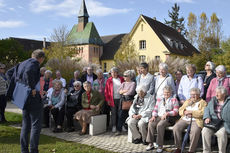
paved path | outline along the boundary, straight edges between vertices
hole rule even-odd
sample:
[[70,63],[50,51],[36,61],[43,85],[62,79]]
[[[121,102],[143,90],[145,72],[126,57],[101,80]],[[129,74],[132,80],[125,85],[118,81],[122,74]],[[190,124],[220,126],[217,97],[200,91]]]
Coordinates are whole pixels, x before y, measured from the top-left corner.
[[[141,144],[136,144],[128,143],[127,140],[127,134],[116,136],[111,132],[107,132],[103,134],[95,136],[86,135],[82,136],[81,136],[76,132],[67,133],[67,132],[58,133],[54,133],[48,128],[44,128],[46,129],[42,129],[42,134],[55,137],[69,141],[77,142],[83,144],[91,145],[96,147],[99,148],[116,152],[123,152],[128,153],[132,152],[133,153],[146,152],[145,149],[147,147]],[[16,107],[14,104],[8,103],[7,106],[6,111],[11,112],[21,113],[22,112],[18,109]],[[172,146],[173,148],[173,140],[169,140],[171,141],[166,141],[165,144],[170,144],[165,146],[166,147],[171,149]],[[148,151],[148,153],[155,153],[155,149],[154,151]],[[200,151],[201,151],[201,148],[196,149]],[[167,153],[167,151],[164,151],[164,153]]]

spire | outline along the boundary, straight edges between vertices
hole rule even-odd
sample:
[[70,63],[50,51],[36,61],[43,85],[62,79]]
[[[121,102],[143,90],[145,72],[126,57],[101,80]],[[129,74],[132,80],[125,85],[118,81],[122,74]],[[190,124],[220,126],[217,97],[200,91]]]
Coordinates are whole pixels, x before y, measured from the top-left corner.
[[85,3],[85,0],[82,0],[82,4],[80,9],[78,17],[87,17],[88,18],[89,17]]

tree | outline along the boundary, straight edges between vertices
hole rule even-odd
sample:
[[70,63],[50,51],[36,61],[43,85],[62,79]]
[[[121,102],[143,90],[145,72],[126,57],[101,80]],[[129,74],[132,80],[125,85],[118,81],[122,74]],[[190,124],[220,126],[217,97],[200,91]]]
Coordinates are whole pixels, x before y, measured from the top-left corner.
[[197,40],[197,19],[196,15],[191,12],[189,14],[187,27],[188,29],[187,35],[186,35],[188,40],[191,44],[195,45]]
[[198,42],[198,47],[200,51],[206,51],[207,49],[206,43],[205,40],[207,38],[208,34],[208,24],[209,22],[207,17],[205,13],[203,12],[200,16],[200,25],[199,29]]
[[177,4],[176,2],[172,8],[172,11],[170,11],[172,12],[168,11],[168,14],[171,19],[171,21],[169,21],[165,20],[165,24],[173,28],[179,32],[183,35],[187,34],[186,33],[186,30],[184,24],[184,17],[180,17],[179,19],[179,12],[180,8]]
[[31,57],[31,55],[32,51],[24,51],[24,49],[22,45],[17,41],[13,39],[3,39],[1,40],[0,41],[0,59],[1,63],[7,64],[5,65],[8,67],[9,67],[13,66],[18,63],[27,59]]
[[63,25],[59,27],[54,29],[53,32],[50,37],[51,45],[47,48],[49,49],[45,49],[46,57],[47,55],[47,60],[54,58],[65,59],[67,57],[71,57],[76,54],[76,51],[74,47],[69,47],[65,45],[66,43],[67,38],[69,33],[66,26]]
[[122,39],[122,42],[119,48],[114,57],[115,62],[117,63],[119,61],[124,61],[132,59],[136,59],[138,56],[139,55],[135,49],[135,45],[130,38],[129,35],[125,35]]

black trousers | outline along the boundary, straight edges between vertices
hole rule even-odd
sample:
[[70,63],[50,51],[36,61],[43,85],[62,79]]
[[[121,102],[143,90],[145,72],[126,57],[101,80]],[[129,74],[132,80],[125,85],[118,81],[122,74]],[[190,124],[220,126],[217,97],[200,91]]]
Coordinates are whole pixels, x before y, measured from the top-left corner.
[[6,119],[5,120],[5,115],[4,115],[7,102],[6,97],[5,95],[0,95],[0,121],[5,121]]
[[78,111],[79,111],[77,108],[73,107],[67,107],[66,110],[67,126],[67,128],[69,128],[73,127],[73,115]]
[[63,106],[59,111],[59,108],[54,108],[52,109],[48,106],[47,105],[44,109],[44,124],[48,126],[49,124],[49,116],[50,118],[49,113],[50,111],[53,116],[55,122],[55,126],[59,126],[58,125],[62,126],[64,121],[65,110],[65,106]]

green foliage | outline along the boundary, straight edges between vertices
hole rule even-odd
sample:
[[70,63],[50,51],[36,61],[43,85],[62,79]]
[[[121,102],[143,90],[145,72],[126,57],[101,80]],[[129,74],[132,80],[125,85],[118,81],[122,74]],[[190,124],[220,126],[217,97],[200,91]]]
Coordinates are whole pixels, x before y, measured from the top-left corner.
[[31,52],[28,52],[24,51],[23,46],[20,45],[17,40],[11,39],[3,39],[1,40],[0,41],[0,62],[6,64],[7,67],[10,67],[14,65],[31,57],[32,50]]
[[186,34],[188,40],[191,44],[195,45],[195,44],[197,40],[197,19],[196,15],[191,12],[189,14],[187,26],[188,28],[187,36]]
[[123,61],[126,61],[132,59],[136,59],[138,56],[139,55],[135,48],[135,45],[131,40],[129,35],[125,35],[122,39],[122,45],[121,43],[120,47],[116,53],[114,57],[115,63]]
[[180,17],[179,19],[179,12],[180,8],[177,4],[176,2],[172,8],[172,11],[170,11],[172,12],[168,11],[168,16],[170,17],[171,21],[169,21],[165,20],[165,24],[173,28],[179,32],[183,35],[187,34],[186,33],[186,29],[184,25],[184,17]]
[[[73,78],[73,75],[74,71],[79,70],[80,72],[84,69],[82,68],[90,65],[89,64],[78,60],[71,59],[70,57],[65,57],[67,58],[53,58],[48,60],[45,66],[46,67],[53,72],[53,78],[56,78],[55,73],[56,70],[59,70],[61,72],[62,76],[62,77],[66,79],[67,83]],[[99,68],[99,65],[95,64],[92,64],[93,69],[95,70]]]

